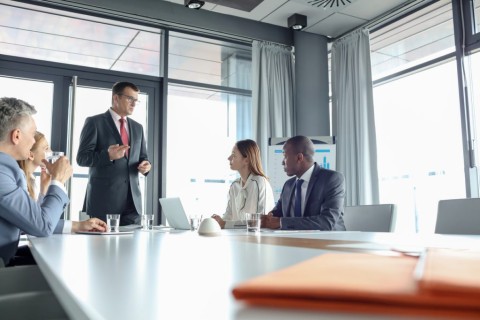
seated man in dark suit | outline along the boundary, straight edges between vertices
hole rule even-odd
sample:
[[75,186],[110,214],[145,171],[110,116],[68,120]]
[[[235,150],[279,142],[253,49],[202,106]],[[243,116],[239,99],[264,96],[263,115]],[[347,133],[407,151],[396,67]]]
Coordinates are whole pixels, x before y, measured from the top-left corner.
[[344,176],[338,172],[322,168],[313,160],[314,152],[314,146],[311,140],[304,136],[295,136],[286,141],[283,148],[284,158],[282,164],[288,176],[296,176],[285,182],[280,198],[272,211],[262,219],[262,227],[274,229],[293,230],[337,230],[342,231],[346,230],[343,219],[345,187]]

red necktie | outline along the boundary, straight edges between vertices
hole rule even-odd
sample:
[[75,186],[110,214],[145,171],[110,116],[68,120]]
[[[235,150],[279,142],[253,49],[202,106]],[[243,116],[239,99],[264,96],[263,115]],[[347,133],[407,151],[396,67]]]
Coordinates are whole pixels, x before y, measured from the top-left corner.
[[[120,123],[120,132],[121,138],[123,145],[127,146],[128,144],[128,137],[125,126],[126,119],[123,117],[119,119]],[[128,158],[128,150],[126,150],[126,155]]]

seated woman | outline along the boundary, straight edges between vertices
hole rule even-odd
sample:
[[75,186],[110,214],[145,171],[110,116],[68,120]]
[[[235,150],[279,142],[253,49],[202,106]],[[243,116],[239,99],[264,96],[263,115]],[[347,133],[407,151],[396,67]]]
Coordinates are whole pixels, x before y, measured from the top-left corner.
[[[43,200],[43,198],[47,191],[50,184],[51,178],[49,174],[46,171],[44,164],[42,163],[42,159],[45,159],[45,153],[51,150],[50,149],[49,145],[43,133],[37,131],[34,136],[35,142],[30,151],[30,157],[26,160],[22,160],[18,161],[20,168],[24,171],[27,182],[27,190],[32,199],[36,199],[40,204]],[[40,189],[38,195],[37,194],[34,172],[39,167],[41,168],[40,181]]]
[[271,211],[274,206],[274,198],[272,189],[267,177],[263,171],[260,154],[260,150],[255,141],[248,139],[239,141],[233,146],[232,153],[228,158],[230,165],[230,169],[239,171],[240,177],[231,184],[228,196],[228,204],[223,217],[215,214],[212,216],[219,224],[223,228],[232,228],[238,224],[245,224],[245,213],[261,213],[265,214]]

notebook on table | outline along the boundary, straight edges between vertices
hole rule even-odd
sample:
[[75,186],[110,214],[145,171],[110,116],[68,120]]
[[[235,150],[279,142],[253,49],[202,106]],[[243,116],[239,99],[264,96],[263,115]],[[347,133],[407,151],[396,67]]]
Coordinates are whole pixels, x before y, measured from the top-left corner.
[[160,198],[159,201],[163,212],[170,227],[179,230],[190,230],[190,222],[181,202],[180,198],[176,197],[170,198]]

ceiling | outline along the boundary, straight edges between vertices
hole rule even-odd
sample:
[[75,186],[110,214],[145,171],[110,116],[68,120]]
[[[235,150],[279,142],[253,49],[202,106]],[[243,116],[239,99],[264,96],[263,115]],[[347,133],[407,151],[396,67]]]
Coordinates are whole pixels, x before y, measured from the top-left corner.
[[[349,0],[351,3],[346,0],[333,0],[333,8],[328,5],[326,9],[321,6],[310,4],[320,1],[304,0],[260,0],[258,6],[249,12],[217,4],[222,1],[214,0],[210,2],[206,0],[204,6],[199,10],[206,10],[214,12],[253,20],[270,24],[287,27],[287,18],[296,13],[307,16],[307,27],[301,32],[308,32],[325,36],[331,38],[336,38],[394,9],[412,1],[413,0]],[[184,0],[158,0],[161,1],[166,1],[184,5]],[[241,2],[246,0],[235,0],[227,2]],[[347,4],[342,6],[342,2]]]

